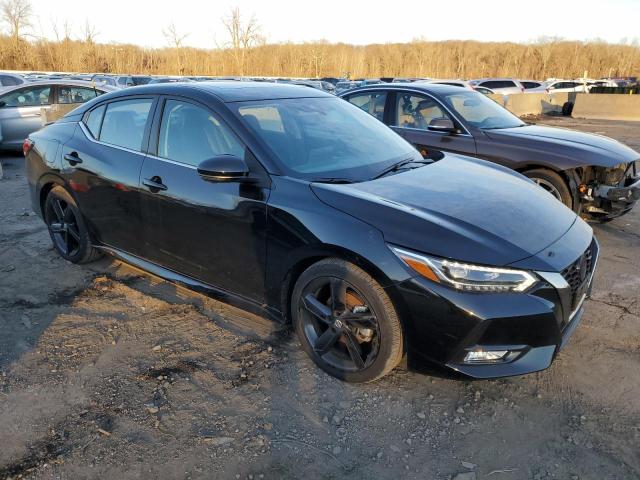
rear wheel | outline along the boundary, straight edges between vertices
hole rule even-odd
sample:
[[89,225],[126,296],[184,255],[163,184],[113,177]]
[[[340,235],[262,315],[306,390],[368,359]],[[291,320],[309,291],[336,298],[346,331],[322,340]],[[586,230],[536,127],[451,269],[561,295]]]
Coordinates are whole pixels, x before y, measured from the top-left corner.
[[87,263],[95,260],[101,256],[100,252],[91,246],[89,234],[81,214],[72,196],[62,186],[54,186],[47,196],[44,207],[44,216],[55,250],[65,259],[74,263]]
[[294,288],[291,303],[291,309],[295,328],[303,348],[318,366],[334,377],[351,382],[367,382],[380,378],[392,370],[400,362],[403,352],[403,333],[395,308],[383,288],[368,274],[353,264],[337,259],[327,259],[312,265],[300,276]]
[[558,200],[565,204],[568,208],[573,209],[573,199],[570,191],[564,179],[558,173],[545,169],[533,169],[522,173],[529,178],[552,195]]

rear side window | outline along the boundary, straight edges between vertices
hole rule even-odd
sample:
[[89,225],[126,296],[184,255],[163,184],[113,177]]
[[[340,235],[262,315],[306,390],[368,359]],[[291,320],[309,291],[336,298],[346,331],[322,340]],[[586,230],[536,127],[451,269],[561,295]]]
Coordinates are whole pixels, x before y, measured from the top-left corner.
[[85,124],[88,129],[94,138],[99,138],[100,130],[104,113],[107,106],[103,105],[97,108],[96,108],[90,112],[86,120]]
[[168,100],[165,105],[163,113],[158,146],[158,156],[197,167],[203,161],[224,154],[232,154],[244,159],[244,147],[236,138],[227,127],[217,120],[212,113],[205,109],[187,102]]
[[107,105],[99,137],[100,141],[114,145],[138,151],[141,150],[146,125],[152,103],[152,99],[136,99],[112,102]]
[[67,86],[58,86],[58,104],[78,104],[85,103],[103,93],[91,88]]
[[353,95],[348,98],[348,101],[358,107],[377,118],[378,120],[383,121],[384,115],[384,110],[386,99],[386,92],[376,92],[374,93],[366,93]]
[[538,82],[534,82],[526,81],[525,82],[521,82],[521,83],[525,89],[530,89],[539,87],[542,85]]

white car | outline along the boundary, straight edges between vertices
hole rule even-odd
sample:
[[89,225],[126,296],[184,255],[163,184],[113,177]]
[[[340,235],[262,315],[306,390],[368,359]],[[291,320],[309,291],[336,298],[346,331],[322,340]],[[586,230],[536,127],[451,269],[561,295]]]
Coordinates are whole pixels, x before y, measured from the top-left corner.
[[580,93],[588,93],[591,86],[589,82],[583,82],[576,80],[553,80],[544,82],[540,87],[531,89],[526,93],[573,93],[571,92]]
[[452,86],[456,86],[470,90],[474,90],[470,83],[464,80],[456,79],[432,79],[428,80],[419,80],[414,83],[442,84]]
[[509,78],[485,78],[481,79],[470,80],[469,83],[474,89],[477,87],[484,87],[492,90],[494,93],[506,95],[524,93],[526,88],[517,80]]

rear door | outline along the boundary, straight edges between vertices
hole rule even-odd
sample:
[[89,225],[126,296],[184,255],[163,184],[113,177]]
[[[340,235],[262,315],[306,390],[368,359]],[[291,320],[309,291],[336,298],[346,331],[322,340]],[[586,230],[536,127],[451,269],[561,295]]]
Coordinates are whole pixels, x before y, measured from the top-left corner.
[[267,175],[251,153],[218,113],[202,104],[179,97],[166,97],[154,120],[149,156],[145,160],[141,175],[141,200],[145,228],[145,255],[147,259],[166,268],[208,284],[260,302],[264,297],[264,286],[266,203],[269,191],[266,183],[218,182],[204,180],[196,170],[202,161],[224,154],[231,154],[245,159],[253,176]]
[[[450,152],[468,155],[475,155],[476,151],[475,140],[438,100],[428,95],[410,91],[396,91],[392,97],[386,102],[389,109],[388,124],[397,132],[416,147],[424,157],[439,160],[442,156],[442,152]],[[449,118],[457,129],[454,133],[433,131],[428,128],[430,121],[439,118]]]
[[43,126],[42,111],[50,108],[53,101],[53,87],[49,85],[33,85],[8,92],[0,96],[0,133],[3,148],[20,148],[24,140],[29,134],[38,130]]
[[119,98],[111,102],[100,104],[85,114],[74,135],[63,147],[63,172],[78,201],[79,207],[87,221],[94,237],[103,244],[134,255],[144,256],[143,228],[140,211],[139,178],[145,156],[151,122],[156,102],[153,96]]

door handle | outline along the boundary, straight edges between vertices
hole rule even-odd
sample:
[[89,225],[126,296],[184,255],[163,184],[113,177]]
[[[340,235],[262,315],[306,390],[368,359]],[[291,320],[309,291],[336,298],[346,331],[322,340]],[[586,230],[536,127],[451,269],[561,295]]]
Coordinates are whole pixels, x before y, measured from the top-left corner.
[[63,158],[73,166],[77,164],[82,163],[82,159],[79,156],[77,152],[74,151],[64,155]]
[[155,176],[151,178],[145,178],[142,183],[150,189],[150,191],[154,193],[158,191],[165,191],[168,187],[162,183],[162,179],[158,176]]

